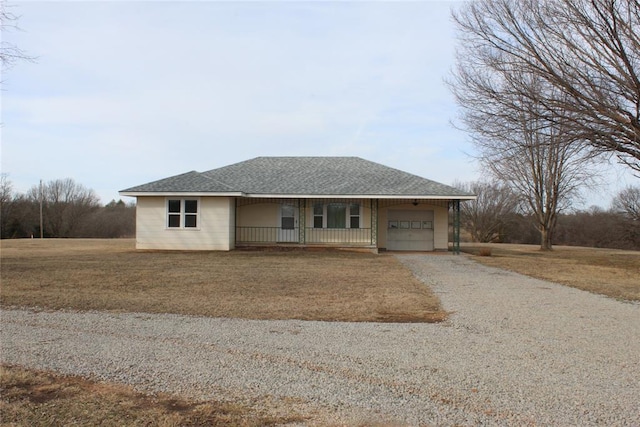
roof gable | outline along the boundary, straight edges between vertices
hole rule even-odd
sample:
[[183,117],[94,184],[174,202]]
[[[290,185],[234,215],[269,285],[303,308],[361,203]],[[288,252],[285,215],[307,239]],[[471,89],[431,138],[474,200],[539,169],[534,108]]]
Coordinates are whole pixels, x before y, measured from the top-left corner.
[[365,196],[430,197],[457,197],[470,198],[470,194],[446,185],[373,162],[356,157],[258,157],[249,160],[201,173],[194,171],[124,190],[123,193],[149,192],[157,193],[168,192],[234,193],[239,192],[247,196]]

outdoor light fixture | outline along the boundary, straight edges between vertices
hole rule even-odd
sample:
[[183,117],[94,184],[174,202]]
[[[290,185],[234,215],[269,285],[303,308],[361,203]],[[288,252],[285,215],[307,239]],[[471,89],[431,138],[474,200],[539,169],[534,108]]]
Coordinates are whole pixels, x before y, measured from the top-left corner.
[[411,203],[415,206],[417,206],[419,203],[417,199],[414,199],[413,203]]

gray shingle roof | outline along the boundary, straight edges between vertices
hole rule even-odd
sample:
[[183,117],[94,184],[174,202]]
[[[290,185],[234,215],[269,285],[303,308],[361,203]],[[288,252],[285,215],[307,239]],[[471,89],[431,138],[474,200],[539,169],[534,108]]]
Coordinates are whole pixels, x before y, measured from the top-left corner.
[[192,193],[242,193],[248,196],[363,196],[458,197],[469,198],[470,194],[446,185],[373,162],[356,157],[258,157],[253,159],[200,173],[194,171],[123,190],[122,193],[175,193],[179,192]]
[[210,178],[199,172],[192,171],[186,173],[166,178],[120,191],[123,192],[137,192],[166,193],[195,192],[202,193],[206,192],[219,193],[234,192],[234,189],[226,184]]

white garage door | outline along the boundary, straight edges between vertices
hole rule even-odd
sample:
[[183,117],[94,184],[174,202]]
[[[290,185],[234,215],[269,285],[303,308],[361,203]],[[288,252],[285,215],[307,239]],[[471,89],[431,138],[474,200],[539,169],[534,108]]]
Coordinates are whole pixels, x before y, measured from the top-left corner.
[[389,250],[434,251],[434,238],[433,227],[434,211],[402,210],[388,210],[387,238],[387,249]]

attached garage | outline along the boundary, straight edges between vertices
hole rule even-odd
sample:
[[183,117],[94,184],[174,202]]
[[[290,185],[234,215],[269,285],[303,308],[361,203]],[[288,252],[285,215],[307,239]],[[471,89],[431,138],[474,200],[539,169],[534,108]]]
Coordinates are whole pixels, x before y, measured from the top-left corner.
[[401,251],[434,251],[434,211],[430,210],[388,210],[387,233],[387,249]]

